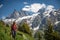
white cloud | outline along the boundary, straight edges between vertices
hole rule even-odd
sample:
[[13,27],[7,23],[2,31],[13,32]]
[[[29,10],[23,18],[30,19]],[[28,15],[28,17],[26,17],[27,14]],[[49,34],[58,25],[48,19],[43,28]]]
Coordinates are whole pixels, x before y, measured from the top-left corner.
[[49,5],[48,5],[46,9],[47,10],[52,10],[54,7],[55,6]]
[[24,4],[29,4],[26,2],[24,2]]
[[7,17],[3,16],[2,15],[2,19],[5,19]]
[[3,5],[4,4],[0,4],[0,9]]
[[45,8],[47,6],[44,4],[35,3],[33,4],[29,5],[31,6],[26,5],[22,10],[27,11],[31,11],[36,12],[40,9]]
[[31,5],[31,11],[36,12],[40,9],[47,7],[44,5],[46,4],[43,4],[35,3]]
[[23,9],[22,7],[22,10],[27,11],[38,12],[38,10],[43,9],[41,8],[46,8],[46,10],[50,10],[50,11],[55,7],[51,5],[46,6],[45,4],[35,3],[31,4],[30,6],[26,5]]
[[24,7],[29,8],[31,7],[27,5]]
[[30,6],[27,5],[23,8],[21,9],[25,11],[30,11]]

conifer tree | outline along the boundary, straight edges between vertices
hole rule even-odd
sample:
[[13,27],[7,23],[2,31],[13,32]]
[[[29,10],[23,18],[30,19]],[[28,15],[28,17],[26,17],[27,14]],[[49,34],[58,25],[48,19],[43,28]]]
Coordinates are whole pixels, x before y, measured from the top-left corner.
[[30,28],[26,22],[25,22],[19,25],[19,31],[21,31],[28,34],[32,36],[32,34]]

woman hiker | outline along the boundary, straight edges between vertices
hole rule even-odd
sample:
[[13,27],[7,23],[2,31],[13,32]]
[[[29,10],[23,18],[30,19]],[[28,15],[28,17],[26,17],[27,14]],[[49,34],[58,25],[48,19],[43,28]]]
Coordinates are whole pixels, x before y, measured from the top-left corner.
[[11,27],[11,31],[13,39],[15,40],[16,34],[17,25],[16,25],[15,21],[14,21]]

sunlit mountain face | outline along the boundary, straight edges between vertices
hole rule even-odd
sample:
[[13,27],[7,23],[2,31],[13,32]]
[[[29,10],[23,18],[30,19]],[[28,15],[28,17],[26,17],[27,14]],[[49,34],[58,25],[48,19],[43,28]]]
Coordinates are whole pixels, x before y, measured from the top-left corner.
[[0,7],[0,12],[1,14],[0,19],[1,17],[3,21],[7,24],[7,23],[11,24],[11,20],[12,22],[15,21],[16,21],[17,25],[18,24],[26,20],[29,25],[32,29],[37,30],[41,28],[42,28],[42,27],[47,25],[47,20],[50,19],[52,23],[56,28],[60,22],[60,9],[59,11],[60,5],[59,6],[60,2],[57,1],[60,1],[60,0],[56,1],[57,0],[47,0],[49,1],[45,0],[36,0],[38,1],[34,0],[33,1],[31,0],[25,0],[27,1],[23,0],[12,0],[14,1],[10,0],[6,0],[8,1],[2,0],[1,0]]
[[[30,6],[30,7],[29,6],[26,6],[26,7],[22,8],[22,10],[19,11],[15,9],[14,10],[11,14],[6,17],[6,18],[2,19],[5,23],[8,24],[8,23],[11,24],[11,22],[16,21],[17,24],[22,23],[22,22],[27,21],[28,24],[29,24],[30,28],[32,28],[34,30],[42,29],[43,28],[43,26],[46,26],[48,21],[50,19],[52,23],[56,28],[60,22],[60,20],[59,20],[60,18],[59,18],[59,15],[60,15],[60,10],[59,9],[55,9],[54,6],[50,5],[46,6],[46,4],[34,3],[33,5]],[[35,6],[37,6],[35,7]],[[36,8],[37,7],[37,8]]]
[[[60,0],[0,0],[0,39],[3,40],[14,40],[12,39],[17,40],[60,40]],[[13,34],[15,34],[16,32],[16,35],[13,36]],[[16,30],[11,30],[13,29],[18,29]]]
[[[47,7],[47,5],[51,5],[54,6],[55,9],[59,9],[60,7],[60,0],[47,0],[49,1],[45,0],[36,0],[38,1],[34,0],[33,1],[31,0],[0,0],[0,19],[3,17],[10,15],[14,10],[15,9],[19,11],[23,9],[23,10],[28,11],[32,11],[37,12],[43,5],[45,8],[44,3]],[[37,5],[36,6],[36,4],[37,4]],[[39,5],[40,5],[40,6],[39,7]],[[37,8],[37,6],[38,6],[38,7]]]

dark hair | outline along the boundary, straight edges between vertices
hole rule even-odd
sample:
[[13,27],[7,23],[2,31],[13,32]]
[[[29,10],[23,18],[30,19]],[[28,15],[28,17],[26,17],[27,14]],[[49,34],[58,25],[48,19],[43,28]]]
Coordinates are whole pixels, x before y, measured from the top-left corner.
[[12,23],[15,24],[15,21]]

